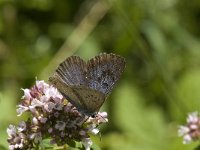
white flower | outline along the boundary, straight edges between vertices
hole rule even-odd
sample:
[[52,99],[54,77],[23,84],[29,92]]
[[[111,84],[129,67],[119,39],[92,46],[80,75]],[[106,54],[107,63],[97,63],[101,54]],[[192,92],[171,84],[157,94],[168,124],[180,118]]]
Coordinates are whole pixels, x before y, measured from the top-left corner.
[[15,148],[15,146],[13,145],[9,145],[9,150],[14,150]]
[[19,149],[23,148],[23,142],[24,140],[22,138],[18,137],[15,139],[17,141],[15,145],[14,144],[15,149],[21,148]]
[[99,129],[97,127],[96,129],[96,124],[91,124],[88,128],[89,132],[93,133],[91,134],[95,134],[99,133]]
[[47,95],[43,95],[40,97],[40,101],[44,103],[45,103],[49,101],[49,97],[45,96]]
[[35,107],[36,106],[31,106],[30,104],[29,109],[32,114],[34,114],[38,111],[37,110]]
[[33,116],[32,121],[34,125],[38,125],[38,120],[35,116],[34,118]]
[[48,84],[43,81],[45,80],[39,80],[41,81],[37,80],[36,83],[36,85],[38,89],[43,91],[47,88],[50,86]]
[[24,140],[19,137],[17,137],[13,140],[17,143],[10,145],[9,146],[9,150],[22,149],[23,147],[23,142]]
[[198,122],[199,118],[198,117],[198,112],[194,112],[189,114],[187,119],[187,123],[194,123]]
[[49,86],[49,88],[46,88],[44,91],[45,96],[49,99],[49,98],[53,97],[51,98],[55,98],[62,99],[63,97],[58,91],[58,90],[52,86]]
[[41,107],[45,104],[39,100],[35,98],[31,101],[31,105],[33,108],[37,107]]
[[188,127],[184,126],[180,126],[178,130],[178,134],[179,136],[183,136],[189,132],[190,130]]
[[108,114],[107,116],[107,112],[98,112],[98,115],[102,116],[103,118],[107,118]]
[[39,119],[41,123],[46,123],[46,121],[49,120],[45,117],[43,117],[39,116]]
[[62,110],[64,105],[61,103],[57,103],[54,108],[54,109],[58,110]]
[[32,98],[30,92],[30,90],[28,89],[22,89],[24,92],[24,96],[23,94],[22,99],[25,99],[30,100]]
[[188,144],[192,141],[192,137],[188,134],[187,133],[184,137],[183,135],[183,144]]
[[92,144],[92,142],[90,138],[84,138],[83,140],[82,138],[82,143],[84,146],[86,150],[90,150],[90,148]]
[[95,128],[90,131],[90,132],[94,134],[95,134],[99,133],[99,129]]
[[23,121],[21,121],[18,126],[17,128],[19,132],[25,131],[26,129],[26,123]]
[[66,123],[62,121],[57,121],[57,124],[56,122],[55,128],[61,131],[63,131],[65,129]]
[[99,122],[105,123],[108,122],[107,115],[108,117],[107,112],[98,112],[99,120]]
[[[9,127],[7,129],[8,136],[9,136],[8,140],[11,141],[12,141],[10,145],[9,146],[9,150],[20,149],[24,148],[23,147],[25,136],[23,133],[17,133],[17,130],[15,126],[11,125],[9,125]],[[23,124],[22,122],[21,125]]]
[[190,129],[194,130],[198,130],[199,126],[200,125],[195,124],[191,124],[190,126],[189,124]]
[[21,105],[16,106],[18,107],[16,111],[17,111],[17,116],[21,116],[25,111],[29,110],[29,108],[25,106]]
[[54,128],[49,128],[48,131],[50,133],[52,133],[53,129]]
[[99,112],[94,116],[96,117],[88,117],[90,118],[86,121],[88,122],[92,122],[96,124],[104,123],[108,122],[107,116],[107,112]]
[[9,127],[7,129],[7,133],[10,139],[11,138],[14,136],[16,136],[17,131],[15,126],[13,125],[9,125]]
[[30,135],[30,139],[34,139],[34,142],[37,143],[41,142],[42,140],[42,136],[40,132],[36,133],[34,133]]
[[51,102],[48,102],[44,104],[44,109],[48,112],[52,112],[52,111],[55,107],[55,103]]
[[198,112],[192,112],[194,113],[190,113],[187,118],[187,124],[184,126],[179,126],[178,133],[178,135],[183,137],[183,144],[187,144],[200,138],[200,129],[199,131],[200,127],[199,120],[200,120]]

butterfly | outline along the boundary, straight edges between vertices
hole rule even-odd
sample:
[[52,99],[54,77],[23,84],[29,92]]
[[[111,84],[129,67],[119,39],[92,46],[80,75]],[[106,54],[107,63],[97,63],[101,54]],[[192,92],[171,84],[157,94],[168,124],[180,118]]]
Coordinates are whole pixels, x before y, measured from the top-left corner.
[[109,54],[103,53],[91,59],[86,62],[78,56],[73,56],[69,57],[59,65],[54,74],[48,79],[59,91],[65,98],[83,114],[88,116],[92,116],[97,113],[112,90],[115,84],[119,79],[125,67],[125,59],[118,55],[111,53]]

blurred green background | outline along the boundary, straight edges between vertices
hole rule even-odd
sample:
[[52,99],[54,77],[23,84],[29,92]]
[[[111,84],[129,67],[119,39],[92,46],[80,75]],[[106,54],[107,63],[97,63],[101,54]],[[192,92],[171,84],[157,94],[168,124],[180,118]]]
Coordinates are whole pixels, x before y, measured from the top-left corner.
[[187,145],[182,145],[182,138],[177,137],[177,128],[179,124],[184,124],[188,112],[199,111],[200,105],[200,0],[194,0],[99,0],[61,0],[57,1],[53,0],[1,0],[0,3],[0,118],[0,145],[7,147],[7,138],[6,129],[9,124],[17,124],[22,118],[16,117],[16,105],[20,100],[23,93],[19,88],[28,88],[35,83],[35,77],[40,80],[48,81],[48,78],[59,63],[63,61],[66,57],[73,55],[78,55],[82,57],[86,60],[102,52],[115,53],[123,56],[126,60],[126,69],[116,87],[102,108],[109,113],[109,123],[102,126],[102,140],[100,141],[98,136],[94,138],[95,144],[102,149],[110,150],[189,150],[194,148],[199,143],[194,143]]

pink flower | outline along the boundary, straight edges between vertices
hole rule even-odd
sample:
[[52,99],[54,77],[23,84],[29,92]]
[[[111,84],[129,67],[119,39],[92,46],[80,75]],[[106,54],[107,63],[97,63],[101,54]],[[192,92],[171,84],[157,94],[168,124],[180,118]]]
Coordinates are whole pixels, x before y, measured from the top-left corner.
[[187,120],[187,124],[184,126],[179,126],[178,133],[178,135],[183,137],[183,144],[187,144],[197,140],[200,138],[200,117],[198,112],[194,112],[189,114]]
[[55,128],[61,131],[63,131],[64,130],[66,125],[65,122],[61,121],[57,121],[57,124],[56,122]]
[[90,148],[93,142],[92,142],[90,138],[85,138],[81,140],[83,141],[82,142],[86,150],[90,150]]
[[74,141],[78,142],[82,142],[86,150],[89,150],[92,143],[90,137],[90,133],[95,134],[99,132],[98,128],[99,124],[108,122],[107,116],[107,112],[99,112],[94,116],[89,118],[85,115],[80,112],[69,102],[63,98],[56,88],[48,84],[43,81],[36,81],[35,85],[29,89],[21,89],[25,92],[21,102],[17,107],[18,117],[27,111],[30,115],[27,121],[21,121],[17,128],[11,124],[7,130],[9,147],[11,150],[24,149],[33,149],[45,138],[50,138],[52,143],[59,145],[63,145],[70,142]]
[[36,82],[36,87],[37,87],[39,91],[43,91],[49,87],[49,85],[48,84],[44,82],[44,80],[39,81],[38,79]]
[[32,98],[30,92],[30,90],[28,89],[22,89],[24,92],[24,96],[23,94],[22,99],[26,99],[30,100]]

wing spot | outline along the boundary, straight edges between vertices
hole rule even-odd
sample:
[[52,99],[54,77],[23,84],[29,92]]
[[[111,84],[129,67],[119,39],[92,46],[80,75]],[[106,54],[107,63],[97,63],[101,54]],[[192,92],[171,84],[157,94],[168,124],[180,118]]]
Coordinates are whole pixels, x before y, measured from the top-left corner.
[[101,82],[101,77],[98,77],[97,80],[99,82]]
[[102,86],[103,84],[103,88],[107,88],[108,87],[108,83],[103,83]]

